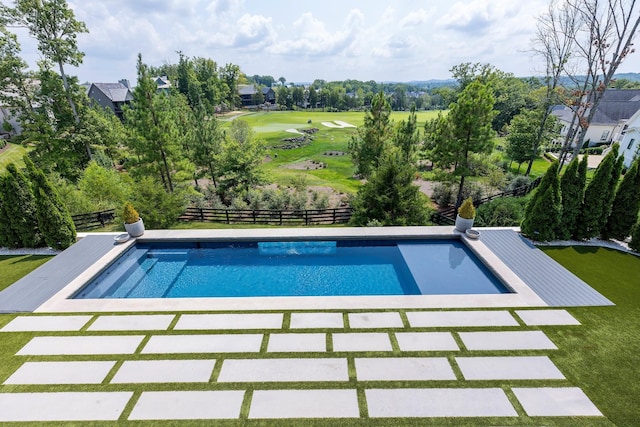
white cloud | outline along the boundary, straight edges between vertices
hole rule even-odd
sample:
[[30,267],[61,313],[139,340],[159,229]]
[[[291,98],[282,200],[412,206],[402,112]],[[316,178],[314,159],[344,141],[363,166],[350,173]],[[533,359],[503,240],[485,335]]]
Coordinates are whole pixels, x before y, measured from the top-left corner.
[[275,37],[275,32],[272,25],[272,19],[259,15],[244,14],[236,23],[237,32],[233,37],[233,41],[230,46],[244,48],[260,48],[271,44]]
[[400,23],[400,27],[406,28],[410,28],[428,24],[430,20],[430,14],[426,11],[421,8],[411,12],[403,18],[401,19]]

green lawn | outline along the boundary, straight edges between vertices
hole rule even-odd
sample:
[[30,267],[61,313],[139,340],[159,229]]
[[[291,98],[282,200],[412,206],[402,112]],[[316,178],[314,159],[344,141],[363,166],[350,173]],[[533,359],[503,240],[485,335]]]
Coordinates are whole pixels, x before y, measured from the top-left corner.
[[23,157],[28,150],[20,144],[9,143],[7,148],[0,154],[0,172],[3,172],[9,163],[15,163],[17,167],[24,167]]
[[19,279],[47,261],[52,258],[50,256],[28,255],[19,255],[17,256],[0,256],[0,290],[4,289]]
[[552,354],[552,359],[567,378],[573,383],[579,385],[605,415],[616,426],[638,426],[640,421],[640,384],[638,377],[640,360],[640,257],[609,249],[585,247],[552,248],[542,247],[543,251],[575,274],[616,304],[616,307],[589,307],[571,308],[570,312],[583,324],[579,328],[542,328],[561,350]]

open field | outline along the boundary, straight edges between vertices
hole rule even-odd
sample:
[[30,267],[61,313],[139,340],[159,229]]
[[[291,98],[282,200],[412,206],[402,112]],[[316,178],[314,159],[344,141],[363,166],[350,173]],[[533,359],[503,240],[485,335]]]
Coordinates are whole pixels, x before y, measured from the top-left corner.
[[0,172],[3,172],[9,163],[15,163],[19,167],[24,167],[24,163],[22,159],[27,150],[26,148],[19,144],[9,143],[5,149],[0,152]]
[[[236,117],[246,121],[265,142],[268,147],[267,154],[271,160],[263,164],[268,181],[283,186],[289,186],[293,180],[302,178],[308,186],[324,186],[333,188],[338,193],[354,194],[362,183],[353,178],[354,167],[348,154],[348,144],[352,136],[357,133],[357,127],[362,125],[364,121],[364,112],[347,112],[333,113],[317,111],[285,111],[283,112],[266,112],[248,113]],[[310,145],[292,149],[272,148],[284,144],[281,140],[297,136],[286,130],[293,129],[306,129],[315,127],[319,129]],[[418,125],[421,129],[426,121],[437,116],[438,111],[422,111],[417,113]],[[392,112],[391,117],[396,123],[409,117],[409,112]],[[326,126],[321,122],[334,123],[346,122],[356,127],[335,128]],[[303,165],[310,161],[323,164],[324,167],[308,171]],[[222,125],[227,126],[227,122]]]

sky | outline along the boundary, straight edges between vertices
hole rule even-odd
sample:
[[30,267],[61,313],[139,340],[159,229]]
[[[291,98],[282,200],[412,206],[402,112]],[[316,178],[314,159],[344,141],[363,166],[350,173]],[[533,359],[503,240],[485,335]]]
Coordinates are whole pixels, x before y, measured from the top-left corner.
[[[90,32],[78,36],[79,49],[85,53],[83,64],[76,69],[70,68],[67,73],[77,75],[81,82],[115,82],[122,78],[135,82],[136,57],[140,52],[146,64],[178,63],[178,50],[190,57],[208,57],[219,64],[236,63],[246,75],[270,75],[277,79],[282,76],[289,82],[310,82],[316,79],[331,81],[348,79],[402,82],[451,78],[450,67],[465,62],[490,63],[501,70],[521,77],[544,74],[543,63],[531,51],[537,17],[547,9],[549,0],[392,0],[81,0],[67,0],[77,19],[85,22]],[[28,37],[25,30],[17,30],[25,57],[32,66],[39,59],[35,41]],[[624,62],[618,72],[640,72],[640,54],[636,53]]]

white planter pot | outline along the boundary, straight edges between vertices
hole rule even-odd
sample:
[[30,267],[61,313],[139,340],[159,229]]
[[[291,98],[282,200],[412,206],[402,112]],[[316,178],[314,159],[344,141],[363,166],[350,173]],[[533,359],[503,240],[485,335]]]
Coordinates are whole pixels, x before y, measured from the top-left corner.
[[455,224],[455,228],[456,230],[464,233],[467,229],[469,229],[473,227],[474,219],[469,219],[463,218],[458,215],[457,214]]
[[140,218],[136,223],[128,224],[125,223],[125,228],[128,234],[133,237],[138,237],[144,234],[145,230],[142,218]]

